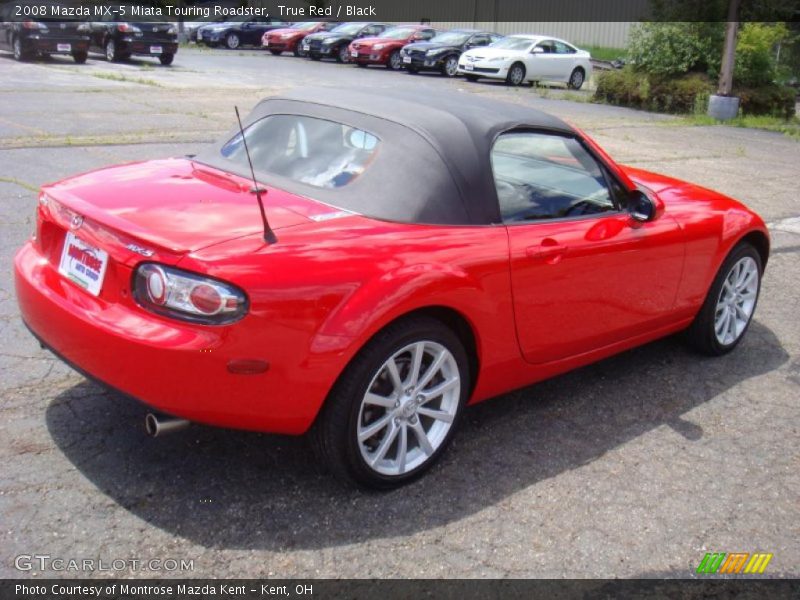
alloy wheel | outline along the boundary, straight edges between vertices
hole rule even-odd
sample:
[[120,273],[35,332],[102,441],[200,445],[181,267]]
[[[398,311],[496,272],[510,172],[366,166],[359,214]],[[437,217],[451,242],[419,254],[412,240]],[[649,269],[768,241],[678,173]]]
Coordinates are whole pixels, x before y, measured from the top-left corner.
[[15,37],[13,44],[13,55],[16,61],[21,61],[23,56],[22,47],[21,41],[19,37]]
[[573,89],[580,89],[584,81],[584,73],[579,69],[575,69],[570,78],[569,86]]
[[457,75],[458,65],[458,60],[455,56],[451,56],[446,60],[444,69],[445,71],[445,75],[449,77],[454,77]]
[[759,269],[753,258],[746,256],[735,262],[725,279],[716,306],[714,325],[716,340],[723,345],[731,345],[743,334],[753,314],[758,294],[759,280]]
[[116,58],[115,42],[113,40],[109,40],[106,44],[106,59],[110,62],[115,60]]
[[389,58],[389,65],[390,69],[395,70],[399,70],[402,66],[402,59],[400,55],[399,51],[394,51]]
[[344,44],[339,48],[338,53],[338,60],[343,63],[348,62],[348,48],[347,44]]
[[240,40],[238,35],[231,33],[226,38],[226,46],[230,49],[234,49],[238,48],[240,44]]
[[405,474],[419,467],[431,458],[446,439],[458,411],[461,393],[461,377],[456,359],[446,347],[434,341],[424,340],[408,345],[396,352],[383,363],[374,376],[360,404],[356,435],[362,458],[371,469],[383,475],[396,476]]
[[521,84],[524,78],[524,70],[522,66],[518,65],[513,65],[509,73],[509,81],[512,85],[517,86]]

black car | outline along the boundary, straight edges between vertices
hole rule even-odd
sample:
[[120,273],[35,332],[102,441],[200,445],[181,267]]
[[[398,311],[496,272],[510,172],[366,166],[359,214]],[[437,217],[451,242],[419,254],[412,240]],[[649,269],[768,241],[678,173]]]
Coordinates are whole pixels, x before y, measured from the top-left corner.
[[402,61],[407,71],[412,74],[424,70],[436,70],[449,77],[456,77],[459,58],[462,52],[472,48],[488,45],[502,38],[499,34],[487,31],[472,29],[453,29],[440,34],[428,42],[417,42],[404,46],[401,52]]
[[87,60],[89,45],[89,25],[76,20],[66,21],[60,18],[56,21],[39,17],[34,20],[11,21],[16,16],[17,4],[7,4],[0,8],[0,49],[12,51],[15,60],[22,61],[38,56],[57,54],[70,54],[77,63],[83,63]]
[[348,48],[353,39],[376,36],[392,26],[386,23],[347,22],[342,24],[330,31],[318,32],[305,37],[302,42],[302,51],[308,55],[312,60],[319,60],[323,58],[334,58],[339,62],[345,62],[349,61]]
[[264,33],[276,29],[289,27],[290,23],[282,20],[263,16],[252,16],[230,21],[205,25],[199,28],[197,32],[197,42],[210,46],[223,45],[230,49],[236,49],[243,45],[250,45],[261,46]]
[[[165,21],[157,22],[121,22],[113,19],[119,19],[115,14],[105,14],[102,21],[98,21],[90,23],[91,33],[90,41],[91,49],[103,52],[107,60],[115,62],[125,60],[133,55],[150,56],[157,56],[162,65],[170,65],[173,61],[178,49],[177,30],[173,24]],[[127,14],[132,14],[128,8]]]

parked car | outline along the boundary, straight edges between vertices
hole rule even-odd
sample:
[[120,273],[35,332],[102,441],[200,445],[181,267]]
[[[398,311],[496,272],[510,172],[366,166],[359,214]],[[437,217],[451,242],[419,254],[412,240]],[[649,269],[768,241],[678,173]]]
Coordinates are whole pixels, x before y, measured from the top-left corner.
[[422,41],[431,39],[437,34],[436,30],[428,26],[422,25],[404,25],[388,29],[376,37],[367,37],[354,40],[349,47],[350,61],[361,67],[366,67],[371,64],[376,65],[384,65],[392,70],[398,70],[402,68],[403,64],[400,52],[403,46],[413,41]]
[[197,42],[197,37],[199,29],[203,27],[215,25],[224,22],[224,18],[212,15],[206,18],[195,18],[190,21],[184,21],[183,26],[185,35],[190,42]]
[[261,46],[263,36],[266,32],[287,27],[289,23],[280,19],[262,16],[252,16],[224,22],[206,25],[197,30],[197,42],[213,47],[221,45],[229,49],[235,49],[245,45]]
[[[90,31],[90,49],[102,52],[108,61],[115,62],[129,59],[132,55],[157,57],[162,65],[171,65],[178,50],[177,30],[173,24],[165,21],[134,22],[136,21],[121,22],[116,20],[119,7],[111,7],[112,12],[104,15],[101,20],[89,23]],[[126,14],[131,14],[129,6]]]
[[454,29],[439,34],[429,41],[415,42],[405,46],[401,51],[401,58],[405,68],[408,72],[414,74],[424,70],[436,70],[449,77],[455,77],[458,72],[458,60],[463,52],[472,48],[484,47],[499,40],[502,36],[498,34],[482,30],[470,29]]
[[303,39],[302,46],[303,51],[313,60],[319,60],[323,58],[333,58],[340,62],[347,62],[349,58],[349,45],[354,39],[376,36],[392,26],[384,23],[347,22],[340,25],[330,31],[324,32],[318,32],[307,36]]
[[475,81],[481,77],[504,80],[510,85],[516,86],[528,82],[548,81],[565,83],[572,89],[580,89],[592,72],[591,57],[589,53],[559,39],[533,35],[514,35],[503,38],[485,48],[470,50],[462,54],[459,60],[458,73],[465,75],[468,80]]
[[[44,186],[39,195],[35,233],[14,256],[16,292],[22,319],[42,344],[83,372],[167,414],[210,425],[289,434],[310,432],[317,451],[336,475],[369,486],[388,489],[418,477],[440,457],[458,426],[464,407],[682,330],[698,349],[713,356],[731,352],[743,338],[755,310],[770,243],[765,222],[745,205],[711,190],[615,162],[585,134],[558,119],[530,108],[465,93],[322,88],[296,91],[261,101],[244,121],[244,133],[231,133],[198,155],[109,167]],[[147,419],[151,433],[185,423],[151,415]],[[267,224],[258,207],[263,199]]]
[[23,61],[38,56],[61,54],[71,55],[76,63],[85,63],[88,55],[89,41],[89,25],[75,20],[41,18],[37,17],[37,20],[13,21],[17,4],[6,4],[0,8],[0,49],[11,51],[16,60]]
[[297,56],[302,56],[304,55],[301,45],[303,38],[308,35],[320,31],[329,31],[339,25],[339,22],[329,21],[308,21],[297,23],[288,28],[272,30],[265,33],[262,37],[262,46],[268,50],[274,55],[279,55],[284,52],[290,52]]

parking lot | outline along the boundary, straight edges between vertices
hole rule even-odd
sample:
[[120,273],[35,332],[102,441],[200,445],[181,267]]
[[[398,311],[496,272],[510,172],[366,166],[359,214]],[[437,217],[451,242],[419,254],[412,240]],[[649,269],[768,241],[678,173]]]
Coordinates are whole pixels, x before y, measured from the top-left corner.
[[[85,66],[62,57],[28,64],[0,55],[0,458],[0,576],[387,577],[690,577],[706,552],[773,552],[766,575],[800,577],[800,314],[800,203],[797,188],[800,142],[774,133],[724,127],[692,127],[677,118],[588,103],[588,93],[478,83],[273,56],[257,51],[181,49],[171,69],[148,60],[112,65],[93,55]],[[112,163],[194,153],[235,125],[234,104],[246,113],[261,97],[299,85],[370,87],[452,88],[521,103],[556,114],[588,132],[618,161],[695,182],[742,199],[770,223],[773,247],[755,320],[738,350],[718,360],[698,356],[672,337],[470,409],[447,457],[422,480],[384,495],[344,489],[317,467],[305,440],[195,426],[164,438],[148,439],[143,428],[147,407],[92,384],[40,348],[19,320],[11,273],[13,253],[32,232],[38,185]],[[17,571],[14,558],[22,555],[101,560],[193,560],[192,571]]]

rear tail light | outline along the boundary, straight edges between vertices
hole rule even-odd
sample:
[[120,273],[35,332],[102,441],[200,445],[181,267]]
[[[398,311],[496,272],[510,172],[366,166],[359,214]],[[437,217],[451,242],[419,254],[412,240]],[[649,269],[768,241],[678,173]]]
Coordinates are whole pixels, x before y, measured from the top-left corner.
[[243,291],[230,284],[198,274],[154,263],[143,263],[134,271],[133,282],[134,297],[139,304],[150,311],[177,319],[212,325],[220,325],[234,322],[242,318],[247,312],[247,299]]
[[138,27],[131,25],[127,23],[119,23],[117,26],[118,31],[125,33],[141,33],[141,31]]
[[27,29],[32,30],[48,31],[48,27],[42,23],[30,20],[27,20],[22,23],[23,28]]

